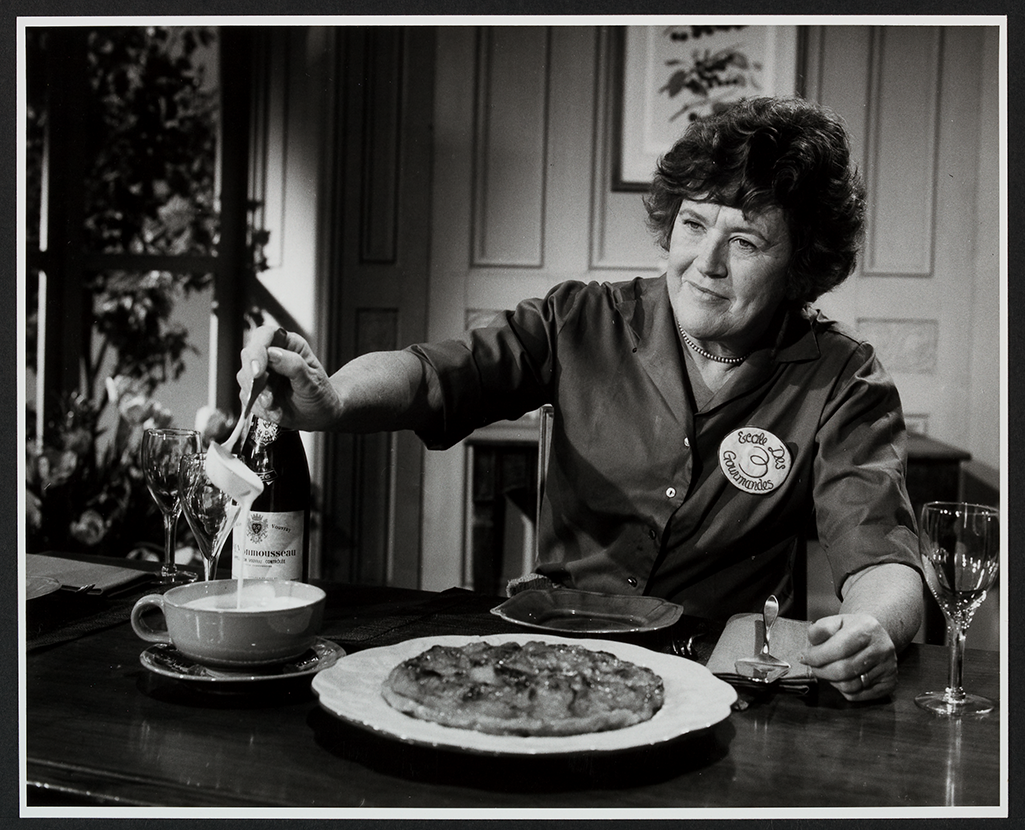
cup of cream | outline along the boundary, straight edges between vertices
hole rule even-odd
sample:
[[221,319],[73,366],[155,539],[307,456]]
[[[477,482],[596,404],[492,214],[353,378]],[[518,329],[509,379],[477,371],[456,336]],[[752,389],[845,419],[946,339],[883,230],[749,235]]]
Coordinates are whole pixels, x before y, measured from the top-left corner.
[[[313,645],[322,623],[327,594],[318,587],[297,581],[256,579],[223,579],[180,585],[164,593],[142,596],[132,608],[131,623],[136,634],[146,642],[172,644],[186,657],[203,664],[228,668],[240,668],[285,661],[301,655]],[[165,628],[154,626],[154,608],[162,612]]]

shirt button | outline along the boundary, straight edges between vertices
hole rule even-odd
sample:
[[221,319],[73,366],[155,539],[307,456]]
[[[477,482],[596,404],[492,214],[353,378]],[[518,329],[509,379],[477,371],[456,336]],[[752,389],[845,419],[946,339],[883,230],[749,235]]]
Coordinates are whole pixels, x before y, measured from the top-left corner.
[[677,490],[671,486],[666,489],[665,494],[667,498],[675,498]]
[[632,587],[637,587],[638,583],[637,579],[633,577],[628,577],[627,580],[628,584]]
[[690,446],[689,438],[685,437],[683,442],[684,446],[689,448]]

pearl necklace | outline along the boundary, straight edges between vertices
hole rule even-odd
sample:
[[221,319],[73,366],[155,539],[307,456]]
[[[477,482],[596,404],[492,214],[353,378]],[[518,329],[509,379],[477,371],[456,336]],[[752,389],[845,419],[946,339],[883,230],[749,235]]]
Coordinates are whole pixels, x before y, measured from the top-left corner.
[[703,349],[696,344],[678,322],[678,327],[683,338],[689,347],[700,355],[712,361],[724,364],[735,365],[743,362],[750,355],[748,354],[738,357],[725,357],[714,354]]

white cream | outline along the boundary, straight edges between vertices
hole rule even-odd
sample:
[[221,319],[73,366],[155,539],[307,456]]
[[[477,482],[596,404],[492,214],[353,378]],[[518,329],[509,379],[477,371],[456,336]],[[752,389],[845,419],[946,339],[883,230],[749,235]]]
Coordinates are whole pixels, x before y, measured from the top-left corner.
[[267,596],[253,595],[247,590],[244,594],[244,601],[240,601],[230,594],[217,595],[197,598],[184,603],[183,607],[195,609],[205,609],[223,611],[251,611],[276,610],[301,607],[309,604],[309,600],[288,596]]

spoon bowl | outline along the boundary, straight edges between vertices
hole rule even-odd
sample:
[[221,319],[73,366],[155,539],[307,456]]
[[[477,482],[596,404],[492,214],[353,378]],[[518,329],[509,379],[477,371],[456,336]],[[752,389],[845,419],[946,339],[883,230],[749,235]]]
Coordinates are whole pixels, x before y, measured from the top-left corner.
[[266,373],[254,379],[246,403],[233,431],[223,446],[211,440],[206,457],[206,471],[211,482],[246,508],[262,493],[264,486],[258,475],[247,467],[233,452],[249,419],[253,404],[268,382],[268,377]]
[[760,651],[753,657],[740,658],[735,661],[735,670],[739,675],[757,682],[771,683],[785,675],[790,668],[789,663],[774,656],[770,653],[770,631],[778,616],[779,608],[778,601],[775,596],[771,596],[766,600],[763,610],[763,641]]
[[225,447],[215,442],[211,442],[206,455],[206,471],[211,482],[242,505],[250,505],[263,491],[264,483],[256,473],[245,465],[241,459],[229,453]]
[[741,658],[735,661],[735,670],[738,675],[756,682],[768,684],[772,683],[786,675],[790,668],[790,664],[784,661],[771,658],[776,663],[771,663],[756,657],[750,658]]

